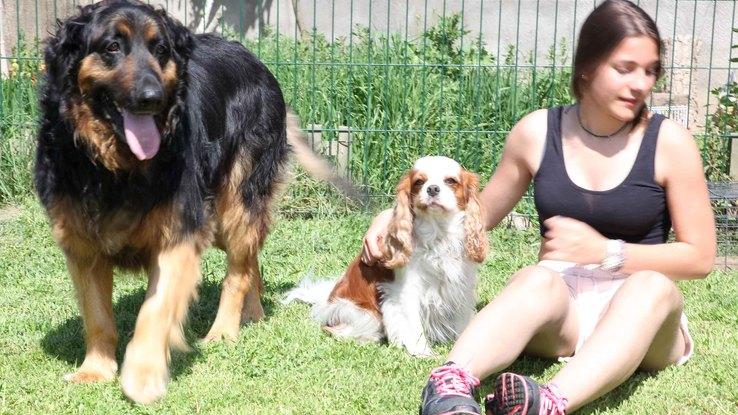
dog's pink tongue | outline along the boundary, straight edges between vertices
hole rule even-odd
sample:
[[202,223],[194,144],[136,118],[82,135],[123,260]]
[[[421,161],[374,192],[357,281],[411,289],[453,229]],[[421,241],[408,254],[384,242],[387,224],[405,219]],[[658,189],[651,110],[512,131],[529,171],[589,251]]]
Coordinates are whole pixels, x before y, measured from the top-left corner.
[[154,121],[153,116],[147,115],[137,115],[122,109],[126,141],[134,155],[140,160],[144,160],[149,159],[156,155],[160,146],[161,137]]

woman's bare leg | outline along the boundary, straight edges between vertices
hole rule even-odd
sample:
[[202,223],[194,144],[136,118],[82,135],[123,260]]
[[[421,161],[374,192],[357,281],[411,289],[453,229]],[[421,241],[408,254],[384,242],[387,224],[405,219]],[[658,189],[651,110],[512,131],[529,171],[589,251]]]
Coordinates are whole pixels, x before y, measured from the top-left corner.
[[572,411],[593,400],[616,387],[632,375],[639,366],[648,370],[658,370],[676,362],[685,352],[685,339],[679,327],[683,304],[682,296],[672,280],[656,272],[643,271],[632,274],[617,291],[604,315],[591,335],[573,358],[552,380],[569,401],[567,411]]
[[481,379],[510,365],[524,349],[529,353],[551,357],[572,354],[578,338],[578,323],[567,285],[559,274],[541,266],[530,266],[522,269],[512,276],[507,286],[486,306],[474,317],[456,342],[447,359],[465,368],[474,376]]

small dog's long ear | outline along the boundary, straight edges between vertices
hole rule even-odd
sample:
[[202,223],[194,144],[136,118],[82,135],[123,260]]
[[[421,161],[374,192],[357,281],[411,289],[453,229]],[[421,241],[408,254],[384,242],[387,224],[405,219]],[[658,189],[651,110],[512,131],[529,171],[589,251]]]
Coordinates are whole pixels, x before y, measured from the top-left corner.
[[383,265],[388,268],[392,269],[405,266],[409,261],[412,251],[412,236],[414,217],[412,209],[411,191],[412,185],[412,172],[407,172],[400,181],[396,189],[396,205],[389,225],[387,237],[384,246],[384,258]]
[[461,172],[461,180],[464,190],[465,199],[466,203],[464,227],[465,235],[465,247],[467,258],[478,263],[482,263],[486,257],[489,245],[478,196],[478,179],[475,174],[465,170]]

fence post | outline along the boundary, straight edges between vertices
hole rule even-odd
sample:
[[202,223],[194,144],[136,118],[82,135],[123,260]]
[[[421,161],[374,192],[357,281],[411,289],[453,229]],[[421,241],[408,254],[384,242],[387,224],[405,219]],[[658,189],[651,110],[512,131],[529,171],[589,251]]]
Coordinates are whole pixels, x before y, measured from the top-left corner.
[[738,134],[731,134],[726,136],[730,141],[730,158],[729,175],[732,181],[738,181]]
[[8,76],[8,60],[4,58],[7,57],[5,42],[5,25],[4,21],[6,15],[4,9],[4,1],[0,1],[0,76]]
[[336,170],[341,176],[348,177],[349,155],[351,144],[351,129],[347,126],[338,126],[337,131],[337,138],[333,140],[322,140],[323,126],[318,124],[308,124],[305,129],[308,141],[308,143],[314,151],[318,151],[324,155],[335,157],[335,166]]

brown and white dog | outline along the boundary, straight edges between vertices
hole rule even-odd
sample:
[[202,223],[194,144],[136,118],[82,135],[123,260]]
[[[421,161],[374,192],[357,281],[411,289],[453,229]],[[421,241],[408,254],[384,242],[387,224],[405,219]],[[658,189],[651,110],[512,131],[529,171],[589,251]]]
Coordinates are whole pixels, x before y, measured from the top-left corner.
[[315,282],[307,279],[288,293],[283,303],[298,300],[313,304],[312,315],[329,333],[342,338],[355,338],[360,341],[378,341],[386,337],[390,343],[403,347],[416,356],[432,356],[431,343],[454,341],[475,313],[477,273],[478,266],[485,258],[488,246],[477,194],[478,178],[448,157],[429,156],[417,160],[412,169],[404,175],[397,187],[396,204],[384,248],[384,260],[374,266],[365,265],[358,256],[339,279]]

